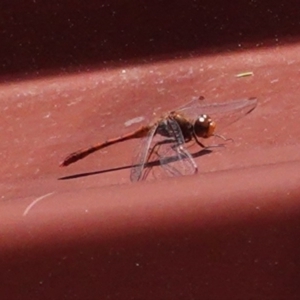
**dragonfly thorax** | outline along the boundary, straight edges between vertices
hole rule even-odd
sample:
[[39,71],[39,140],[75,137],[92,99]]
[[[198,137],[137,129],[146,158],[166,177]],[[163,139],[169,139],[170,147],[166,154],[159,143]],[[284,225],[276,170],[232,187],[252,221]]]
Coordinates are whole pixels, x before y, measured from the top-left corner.
[[195,120],[194,125],[194,132],[198,137],[207,138],[213,135],[216,127],[216,123],[207,115],[201,115]]

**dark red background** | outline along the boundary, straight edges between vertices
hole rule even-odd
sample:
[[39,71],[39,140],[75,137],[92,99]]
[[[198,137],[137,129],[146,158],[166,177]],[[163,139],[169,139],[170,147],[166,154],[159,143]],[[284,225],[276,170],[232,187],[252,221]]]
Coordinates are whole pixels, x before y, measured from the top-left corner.
[[[235,3],[219,1],[72,1],[2,1],[0,5],[1,127],[0,240],[0,294],[3,299],[270,299],[299,299],[299,198],[300,165],[299,142],[300,47],[298,42],[300,9],[297,1],[240,1]],[[209,103],[255,96],[259,105],[253,112],[221,133],[234,139],[226,148],[195,158],[200,170],[198,175],[133,184],[129,182],[130,159],[138,141],[131,141],[95,154],[65,169],[58,167],[59,162],[70,152],[133,129],[136,124],[128,128],[123,124],[138,116],[149,116],[180,106],[191,98],[203,94]],[[236,78],[237,74],[252,71],[252,77]],[[69,180],[58,180],[65,176],[77,177]]]
[[43,71],[56,72],[70,67],[79,68],[97,68],[134,61],[144,62],[173,57],[180,52],[188,53],[192,51],[208,53],[219,53],[225,50],[238,48],[238,44],[263,45],[277,44],[277,38],[282,43],[288,41],[296,41],[299,34],[299,14],[298,1],[254,1],[242,0],[235,3],[225,3],[221,0],[207,1],[173,1],[155,0],[148,3],[141,1],[122,1],[118,0],[108,1],[44,1],[1,1],[1,74],[5,80],[8,75],[16,74],[22,76],[31,71]]

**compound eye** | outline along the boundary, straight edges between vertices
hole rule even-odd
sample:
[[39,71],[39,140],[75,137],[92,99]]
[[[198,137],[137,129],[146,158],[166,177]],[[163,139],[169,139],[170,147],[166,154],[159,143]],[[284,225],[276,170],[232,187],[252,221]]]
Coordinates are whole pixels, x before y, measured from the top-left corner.
[[200,115],[196,120],[194,124],[194,131],[195,133],[198,137],[207,138],[213,135],[214,131],[215,131],[216,125],[211,119],[208,115]]

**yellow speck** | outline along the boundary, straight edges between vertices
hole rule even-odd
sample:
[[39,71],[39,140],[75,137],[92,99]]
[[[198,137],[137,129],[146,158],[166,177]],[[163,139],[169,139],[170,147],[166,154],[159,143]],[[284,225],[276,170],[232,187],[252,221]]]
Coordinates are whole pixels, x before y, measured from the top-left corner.
[[253,72],[242,72],[244,73],[240,73],[234,76],[237,78],[245,77],[252,76],[255,74]]

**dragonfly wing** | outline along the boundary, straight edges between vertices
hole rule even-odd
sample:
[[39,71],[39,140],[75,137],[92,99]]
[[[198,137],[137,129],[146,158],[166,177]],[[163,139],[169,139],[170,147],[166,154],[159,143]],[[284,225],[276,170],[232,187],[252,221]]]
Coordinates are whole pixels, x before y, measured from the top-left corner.
[[155,152],[160,162],[162,168],[168,176],[178,176],[194,174],[197,170],[197,166],[194,160],[191,155],[188,151],[184,146],[184,139],[180,128],[177,122],[173,120],[168,120],[167,124],[170,137],[169,139],[160,141],[162,142],[157,142]]
[[168,176],[173,176],[171,177],[178,176],[195,174],[197,171],[197,166],[194,160],[191,155],[188,151],[183,145],[179,146],[174,144],[170,147],[169,145],[168,149],[161,149],[165,147],[160,147],[159,153],[161,168],[166,172]]
[[158,126],[153,126],[153,127],[149,132],[147,136],[143,138],[142,139],[133,160],[133,164],[131,170],[130,178],[132,182],[140,181],[143,177],[143,172],[145,167],[145,163],[148,161],[149,157],[149,151],[151,144],[153,140],[153,137],[156,131],[157,127]]
[[252,111],[256,107],[257,103],[257,98],[248,98],[229,102],[219,103],[203,103],[203,101],[198,99],[194,99],[178,110],[188,117],[194,119],[198,117],[203,114],[207,114],[216,122],[218,127],[224,127],[229,125],[233,123]]
[[203,106],[203,101],[205,101],[204,97],[193,97],[192,100],[177,108],[176,111],[185,112],[187,112],[189,114],[193,113],[193,109],[194,109],[200,106],[200,107]]

